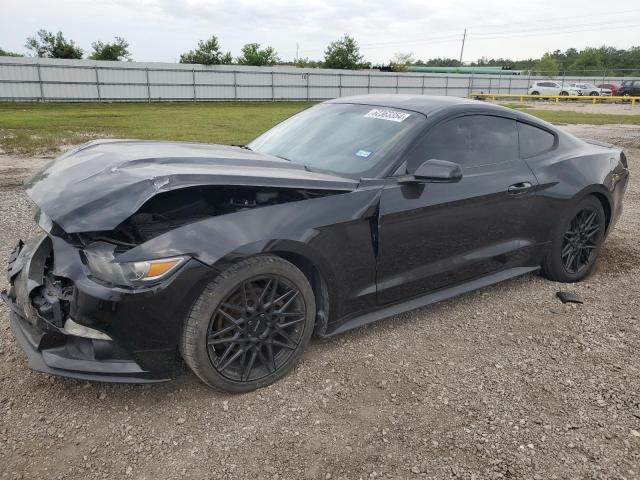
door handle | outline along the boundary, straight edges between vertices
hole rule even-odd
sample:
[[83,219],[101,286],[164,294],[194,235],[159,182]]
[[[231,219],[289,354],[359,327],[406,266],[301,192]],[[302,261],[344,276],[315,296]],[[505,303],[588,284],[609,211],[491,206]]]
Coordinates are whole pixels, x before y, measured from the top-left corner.
[[513,195],[525,193],[531,189],[533,185],[529,182],[520,182],[510,185],[507,190],[509,194],[513,194]]

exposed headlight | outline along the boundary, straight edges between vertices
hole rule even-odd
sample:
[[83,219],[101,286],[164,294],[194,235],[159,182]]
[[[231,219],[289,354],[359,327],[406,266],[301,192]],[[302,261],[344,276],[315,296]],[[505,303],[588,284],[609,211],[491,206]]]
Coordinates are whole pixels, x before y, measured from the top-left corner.
[[139,285],[166,277],[173,272],[185,261],[187,257],[176,257],[135,262],[119,263],[114,261],[114,254],[115,246],[105,242],[95,242],[84,249],[84,251],[88,266],[93,276],[100,280],[117,285]]

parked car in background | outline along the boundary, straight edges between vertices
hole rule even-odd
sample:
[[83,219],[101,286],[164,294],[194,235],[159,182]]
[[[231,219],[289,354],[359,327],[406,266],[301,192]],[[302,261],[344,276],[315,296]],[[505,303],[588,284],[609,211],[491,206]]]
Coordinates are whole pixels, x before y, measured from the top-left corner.
[[640,80],[624,80],[618,92],[618,96],[640,96]]
[[612,92],[610,89],[597,87],[596,85],[589,83],[570,83],[569,86],[574,89],[580,92],[579,95],[588,96],[611,96]]
[[611,90],[612,97],[613,96],[617,96],[620,85],[611,83],[601,83],[603,84],[598,84],[597,87]]
[[581,95],[581,92],[567,84],[563,84],[558,82],[546,80],[544,81],[537,81],[532,83],[528,91],[528,95],[553,96]]

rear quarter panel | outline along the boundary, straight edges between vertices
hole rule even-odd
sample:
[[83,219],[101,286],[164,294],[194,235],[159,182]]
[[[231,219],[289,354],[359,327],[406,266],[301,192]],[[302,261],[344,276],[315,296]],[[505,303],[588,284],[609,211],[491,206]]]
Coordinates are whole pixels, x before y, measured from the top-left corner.
[[550,238],[554,228],[572,207],[588,194],[595,194],[605,202],[605,210],[611,220],[608,225],[610,230],[619,215],[626,184],[626,170],[620,160],[621,150],[595,145],[571,137],[561,138],[559,148],[547,154],[525,160],[539,182],[537,194],[543,197],[544,223],[548,229]]

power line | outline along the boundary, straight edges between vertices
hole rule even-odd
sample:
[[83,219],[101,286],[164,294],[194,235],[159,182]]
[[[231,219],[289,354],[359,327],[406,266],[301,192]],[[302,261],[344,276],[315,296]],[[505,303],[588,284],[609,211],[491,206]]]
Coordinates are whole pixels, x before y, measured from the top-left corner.
[[[556,24],[543,27],[538,27],[531,29],[505,29],[481,32],[475,34],[473,29],[467,36],[475,39],[488,38],[505,38],[513,36],[526,36],[525,33],[541,34],[560,29],[564,31],[559,33],[570,32],[566,30],[566,24]],[[450,35],[426,37],[420,39],[389,42],[382,42],[364,43],[360,45],[364,49],[370,49],[370,47],[377,47],[411,45],[416,45],[426,43],[452,43],[460,41],[460,34],[450,34]],[[629,19],[625,20],[611,20],[607,25],[602,22],[573,25],[573,27],[588,27],[592,26],[598,28],[589,29],[571,30],[570,33],[574,33],[600,30],[623,27],[633,27],[637,24],[628,25]],[[575,18],[585,18],[592,17],[595,15],[589,15]],[[617,16],[623,12],[617,12]],[[640,11],[636,9],[632,12]],[[516,25],[514,22],[511,26]]]

